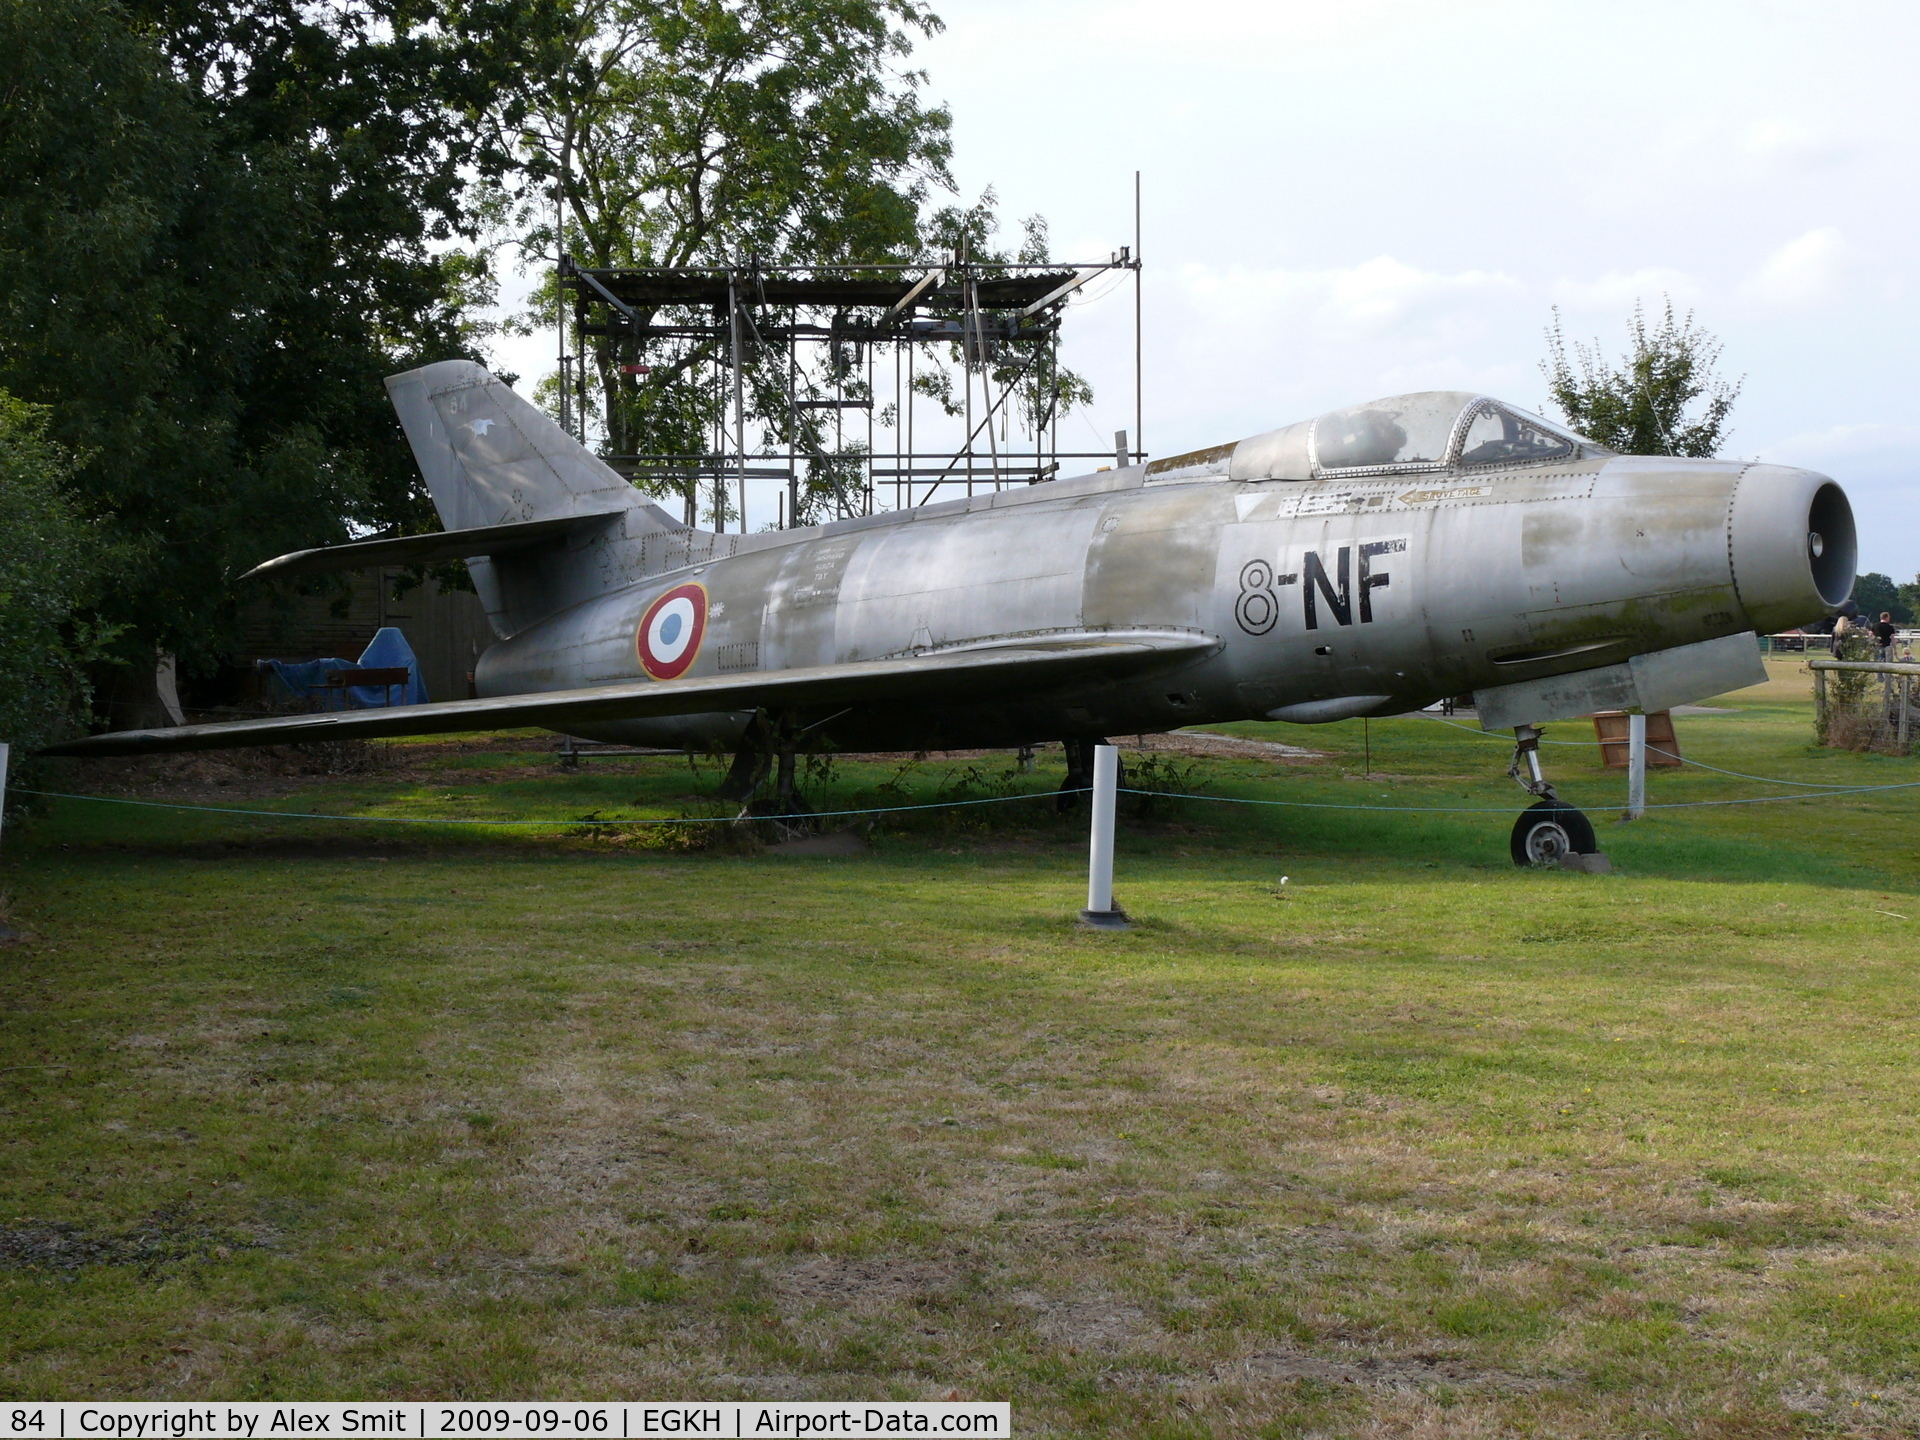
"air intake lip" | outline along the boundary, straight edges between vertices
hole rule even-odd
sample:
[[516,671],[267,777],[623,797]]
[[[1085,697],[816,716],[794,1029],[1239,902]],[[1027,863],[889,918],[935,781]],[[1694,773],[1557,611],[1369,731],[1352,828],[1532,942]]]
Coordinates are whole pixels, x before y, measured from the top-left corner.
[[1816,491],[1808,511],[1808,559],[1815,587],[1826,605],[1837,607],[1847,600],[1853,589],[1857,556],[1857,535],[1850,504],[1838,484],[1827,482]]
[[1833,612],[1852,592],[1857,554],[1855,518],[1844,490],[1828,476],[1797,468],[1756,463],[1743,468],[1735,488],[1728,519],[1728,558],[1743,625],[1769,634],[1812,624]]

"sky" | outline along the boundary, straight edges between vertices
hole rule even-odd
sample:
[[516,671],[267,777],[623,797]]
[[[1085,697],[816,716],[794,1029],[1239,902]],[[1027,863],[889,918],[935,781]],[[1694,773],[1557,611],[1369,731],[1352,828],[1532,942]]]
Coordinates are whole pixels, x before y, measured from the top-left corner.
[[[944,32],[916,49],[930,96],[952,107],[956,175],[966,199],[991,185],[1007,222],[1044,214],[1059,258],[1100,259],[1133,240],[1133,172],[1141,172],[1146,450],[1158,456],[1237,439],[1347,404],[1414,389],[1475,389],[1543,410],[1545,332],[1557,305],[1569,337],[1621,353],[1636,300],[1655,311],[1667,297],[1723,341],[1722,373],[1744,381],[1725,454],[1814,467],[1842,481],[1861,522],[1861,567],[1909,580],[1920,570],[1920,245],[1920,84],[1920,7],[1862,3],[1414,0],[1179,0],[943,0]],[[1133,423],[1133,296],[1121,286],[1069,310],[1062,357],[1095,384],[1095,402],[1061,434],[1073,448],[1100,449]]]

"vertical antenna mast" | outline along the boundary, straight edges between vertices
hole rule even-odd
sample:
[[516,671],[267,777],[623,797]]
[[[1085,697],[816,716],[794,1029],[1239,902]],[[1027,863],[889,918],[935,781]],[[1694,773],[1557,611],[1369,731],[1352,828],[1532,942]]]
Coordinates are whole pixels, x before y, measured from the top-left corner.
[[556,324],[558,359],[559,423],[562,430],[570,434],[568,356],[565,320],[566,290],[562,281],[565,274],[564,228],[564,181],[565,151],[563,146],[563,167],[560,176],[556,178],[555,201],[556,222],[554,239],[556,254]]
[[[740,508],[740,529],[743,534],[746,529],[746,442],[744,412],[744,382],[738,275],[739,257],[736,252],[733,269],[729,271],[730,351],[734,375],[734,427],[737,446],[737,480]],[[724,517],[716,516],[716,532],[725,532]]]
[[1141,171],[1135,170],[1135,237],[1133,259],[1136,282],[1136,303],[1135,310],[1136,332],[1136,420],[1133,439],[1135,451],[1144,462],[1146,453],[1144,446],[1142,384],[1143,365],[1142,359],[1141,238]]
[[974,430],[972,416],[972,389],[973,367],[970,327],[972,323],[974,298],[967,240],[962,239],[959,253],[961,280],[961,311],[963,376],[965,381],[965,401],[963,423],[965,428],[966,492],[970,498],[974,491]]

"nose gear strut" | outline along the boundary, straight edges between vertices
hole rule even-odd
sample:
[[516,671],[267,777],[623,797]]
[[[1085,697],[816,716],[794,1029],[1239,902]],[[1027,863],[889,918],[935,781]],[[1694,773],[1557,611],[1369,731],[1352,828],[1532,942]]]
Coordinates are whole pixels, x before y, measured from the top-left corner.
[[1514,727],[1516,744],[1508,775],[1536,800],[1517,820],[1510,839],[1510,854],[1516,866],[1535,867],[1560,865],[1571,857],[1597,854],[1598,847],[1593,828],[1583,813],[1559,799],[1552,784],[1543,775],[1539,752],[1542,731],[1537,725],[1525,724]]
[[1542,733],[1538,726],[1528,724],[1514,726],[1516,741],[1514,757],[1507,774],[1531,795],[1553,800],[1558,798],[1553,785],[1544,778],[1539,755],[1539,746]]

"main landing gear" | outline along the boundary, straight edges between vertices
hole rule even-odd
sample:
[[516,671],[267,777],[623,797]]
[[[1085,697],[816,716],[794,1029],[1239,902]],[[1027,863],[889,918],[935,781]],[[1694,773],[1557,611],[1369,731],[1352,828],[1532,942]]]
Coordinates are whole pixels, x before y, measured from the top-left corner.
[[[1084,794],[1093,787],[1094,753],[1097,747],[1109,743],[1105,738],[1089,739],[1068,739],[1062,742],[1067,771],[1055,800],[1056,812],[1067,813],[1079,807]],[[1123,765],[1119,772],[1118,784],[1124,787],[1127,781]],[[1023,757],[1030,757],[1030,751],[1022,750]]]
[[[729,772],[718,791],[720,797],[744,803],[737,822],[753,818],[772,818],[790,827],[811,823],[812,807],[797,793],[797,754],[809,727],[802,727],[791,713],[771,714],[756,712],[743,734]],[[775,779],[772,798],[755,798],[771,774]]]
[[1565,856],[1597,854],[1598,844],[1592,825],[1582,812],[1559,799],[1543,775],[1539,757],[1540,730],[1534,725],[1515,726],[1516,751],[1508,774],[1530,794],[1541,798],[1518,817],[1510,837],[1510,852],[1515,865],[1525,867],[1558,865]]

